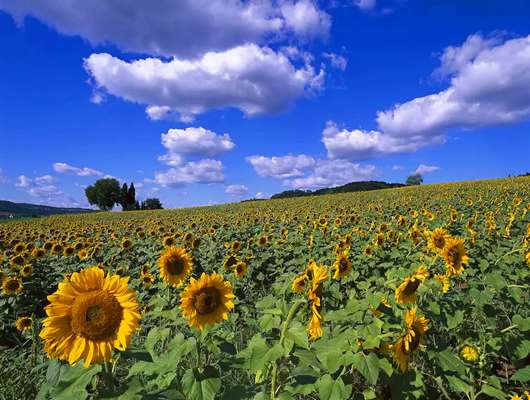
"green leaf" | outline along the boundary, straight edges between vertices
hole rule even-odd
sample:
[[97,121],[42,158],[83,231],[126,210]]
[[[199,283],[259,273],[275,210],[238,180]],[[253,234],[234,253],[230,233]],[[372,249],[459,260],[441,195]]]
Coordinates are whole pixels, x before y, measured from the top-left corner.
[[483,384],[482,389],[481,387],[481,392],[491,397],[501,400],[505,400],[506,396],[504,392],[498,389],[487,384]]
[[219,390],[221,386],[221,381],[217,370],[211,366],[206,368],[204,372],[200,373],[195,369],[186,371],[181,380],[183,392],[187,400],[214,400],[216,394]]
[[293,340],[296,345],[305,349],[309,349],[309,344],[306,330],[304,326],[299,322],[295,321],[290,328],[286,331],[286,338]]
[[346,386],[340,377],[335,381],[328,373],[320,378],[317,384],[319,393],[319,400],[334,400],[349,399],[352,389],[350,385]]
[[39,400],[49,399],[60,400],[65,400],[78,399],[83,400],[88,397],[88,392],[86,391],[86,387],[91,381],[94,376],[101,371],[101,365],[94,365],[89,368],[84,368],[82,363],[78,363],[74,368],[66,365],[61,366],[60,378],[58,383],[52,386],[50,385],[45,391],[39,391],[37,398]]
[[266,355],[269,350],[269,348],[264,338],[259,334],[257,334],[252,337],[246,349],[245,349],[237,354],[245,360],[243,366],[248,369],[253,373],[255,373],[264,367],[266,362]]
[[514,380],[524,382],[530,381],[530,366],[525,366],[527,367],[518,370],[511,378],[511,380]]
[[457,310],[454,315],[452,315],[446,314],[447,322],[447,327],[450,331],[451,330],[458,327],[462,322],[464,318],[464,312],[461,310]]
[[163,328],[155,327],[150,330],[148,334],[145,342],[145,346],[148,351],[155,360],[157,353],[154,348],[158,342],[168,337],[170,332],[170,328]]
[[442,369],[445,371],[452,371],[456,372],[461,376],[466,374],[466,368],[460,359],[456,356],[448,349],[438,353],[436,356]]
[[522,359],[526,358],[530,352],[530,340],[522,340],[516,348],[515,353],[515,354],[519,360]]
[[378,379],[380,370],[378,357],[374,353],[370,353],[367,357],[364,353],[356,353],[354,356],[352,365],[359,371],[368,382],[369,384],[374,385],[376,384]]
[[448,375],[446,378],[450,385],[453,390],[457,392],[467,394],[471,393],[472,389],[472,387],[467,383],[460,379],[455,376]]
[[517,314],[513,316],[512,321],[512,322],[518,326],[518,329],[522,331],[526,331],[530,330],[530,318],[524,318]]

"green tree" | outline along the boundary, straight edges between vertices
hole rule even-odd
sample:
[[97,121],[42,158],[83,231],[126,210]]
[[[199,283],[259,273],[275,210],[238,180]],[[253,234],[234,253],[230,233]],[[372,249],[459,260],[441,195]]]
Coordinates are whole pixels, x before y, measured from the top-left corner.
[[163,207],[159,199],[157,198],[148,198],[142,202],[141,207],[142,210],[148,210],[163,209]]
[[90,205],[96,205],[100,209],[106,211],[111,210],[117,202],[119,204],[121,193],[119,183],[115,178],[104,178],[98,180],[92,185],[88,186],[85,190],[85,194]]
[[406,183],[408,185],[419,185],[424,182],[423,181],[422,175],[418,173],[411,175],[407,178]]
[[127,209],[129,210],[133,210],[137,208],[135,206],[136,202],[136,196],[134,184],[132,181],[129,187],[127,198]]
[[119,202],[120,206],[121,204],[122,210],[126,210],[127,206],[128,190],[127,184],[125,183],[123,183],[120,194],[120,198]]

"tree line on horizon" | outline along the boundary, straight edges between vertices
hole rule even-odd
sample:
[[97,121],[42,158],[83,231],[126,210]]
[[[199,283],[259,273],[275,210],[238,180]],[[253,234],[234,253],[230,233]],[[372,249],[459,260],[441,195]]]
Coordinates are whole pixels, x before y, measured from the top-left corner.
[[92,185],[88,186],[85,190],[85,194],[89,203],[97,206],[100,210],[107,211],[111,210],[117,203],[121,206],[123,211],[146,210],[162,209],[163,207],[158,198],[148,198],[140,202],[136,199],[136,192],[133,181],[129,186],[124,182],[120,189],[120,184],[118,180],[114,178],[103,178],[98,180]]

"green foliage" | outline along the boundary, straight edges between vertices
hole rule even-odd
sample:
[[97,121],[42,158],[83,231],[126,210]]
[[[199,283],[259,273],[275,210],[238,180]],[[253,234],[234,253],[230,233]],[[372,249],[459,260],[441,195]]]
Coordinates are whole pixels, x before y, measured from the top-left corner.
[[407,176],[406,184],[409,185],[421,185],[419,184],[423,183],[423,178],[421,174],[417,173],[412,175],[411,174],[408,178]]
[[117,202],[119,202],[121,197],[121,193],[118,180],[112,178],[103,178],[98,180],[92,185],[89,186],[84,190],[89,204],[98,206],[102,210],[111,210]]

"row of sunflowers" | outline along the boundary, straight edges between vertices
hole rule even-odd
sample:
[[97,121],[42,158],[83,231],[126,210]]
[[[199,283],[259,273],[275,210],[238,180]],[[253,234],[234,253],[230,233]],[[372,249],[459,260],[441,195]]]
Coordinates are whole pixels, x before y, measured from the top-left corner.
[[314,197],[251,202],[188,209],[58,216],[0,224],[0,398],[5,399],[258,399],[530,399],[530,177],[467,182]]

